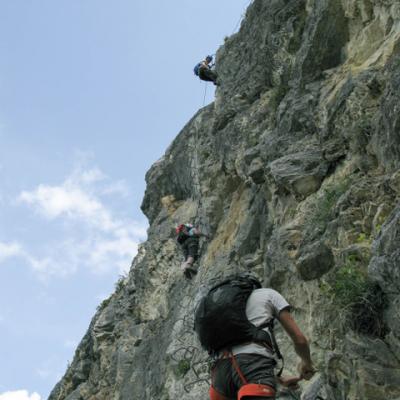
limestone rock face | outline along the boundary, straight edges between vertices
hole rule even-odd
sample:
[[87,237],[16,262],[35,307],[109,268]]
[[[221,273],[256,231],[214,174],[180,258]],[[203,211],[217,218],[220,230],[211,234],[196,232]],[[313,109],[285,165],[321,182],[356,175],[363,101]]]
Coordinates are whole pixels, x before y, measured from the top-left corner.
[[[51,393],[49,400],[135,400],[208,399],[208,356],[202,350],[193,333],[193,308],[211,280],[241,271],[252,271],[269,286],[281,292],[293,306],[294,318],[309,339],[318,373],[311,382],[302,382],[303,399],[357,400],[400,399],[400,201],[400,3],[396,0],[253,0],[238,33],[226,39],[216,58],[221,85],[217,90],[215,102],[197,112],[182,130],[163,156],[146,175],[147,187],[142,207],[150,222],[147,241],[141,247],[128,276],[118,283],[115,293],[100,305],[64,376]],[[202,242],[198,275],[188,282],[180,271],[181,255],[174,240],[173,229],[177,223],[195,221],[211,238]],[[277,337],[286,360],[286,372],[295,374],[298,360],[289,338],[278,328]],[[289,398],[282,391],[277,398]]]

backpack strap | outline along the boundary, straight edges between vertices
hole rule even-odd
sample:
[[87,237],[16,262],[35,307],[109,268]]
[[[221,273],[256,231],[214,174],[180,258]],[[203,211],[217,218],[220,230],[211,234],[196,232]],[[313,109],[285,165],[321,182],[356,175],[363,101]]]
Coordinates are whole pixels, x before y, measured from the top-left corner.
[[283,359],[283,357],[281,353],[274,334],[274,319],[272,319],[272,320],[266,323],[261,325],[259,328],[263,329],[264,328],[268,328],[269,332],[270,339],[272,344],[272,346],[271,346],[276,355],[279,359]]
[[254,332],[253,335],[253,341],[256,343],[268,348],[273,352],[275,352],[274,349],[273,340],[272,342],[271,336],[268,332],[264,331],[262,327],[257,327]]
[[277,358],[282,361],[282,365],[280,370],[277,375],[278,377],[282,374],[284,367],[284,359],[282,353],[281,353],[274,334],[274,319],[271,319],[271,320],[261,325],[260,326],[261,329],[268,328],[269,333],[269,337],[271,344],[271,348],[274,353],[275,353]]
[[248,384],[248,382],[240,369],[239,365],[235,357],[232,352],[230,352],[229,357],[231,361],[232,365],[238,374],[240,378],[244,385]]

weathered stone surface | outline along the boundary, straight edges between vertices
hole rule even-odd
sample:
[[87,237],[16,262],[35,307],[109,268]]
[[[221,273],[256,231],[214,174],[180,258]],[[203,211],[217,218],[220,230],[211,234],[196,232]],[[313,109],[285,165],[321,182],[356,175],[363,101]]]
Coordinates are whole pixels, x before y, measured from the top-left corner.
[[252,161],[249,168],[249,175],[256,184],[260,184],[264,183],[265,179],[264,173],[265,174],[264,168],[265,168],[264,164],[261,158],[256,158],[252,160]]
[[323,160],[321,152],[318,150],[310,150],[302,152],[288,155],[280,158],[272,162],[268,165],[270,173],[275,183],[278,187],[282,187],[296,195],[302,198],[306,197],[319,189],[320,185],[328,170],[328,164]]
[[373,244],[373,253],[374,253],[369,266],[369,273],[380,282],[381,286],[389,293],[395,293],[400,294],[400,218],[400,207],[398,206],[389,217],[385,224],[383,225],[379,236]]
[[[309,339],[318,374],[310,383],[302,382],[303,399],[311,399],[317,394],[327,400],[400,399],[400,295],[400,216],[399,69],[400,6],[397,0],[254,0],[249,7],[239,32],[228,38],[217,53],[217,66],[222,84],[217,90],[215,102],[199,111],[185,126],[160,160],[155,163],[146,175],[147,187],[141,208],[150,220],[147,241],[140,248],[127,278],[118,283],[116,292],[100,305],[64,376],[51,393],[49,400],[168,400],[177,398],[203,400],[208,398],[207,354],[202,351],[193,333],[193,311],[196,301],[211,280],[239,271],[253,271],[269,286],[281,292],[293,306],[293,316]],[[343,324],[345,309],[337,307],[321,285],[343,266],[351,269],[355,266],[380,285],[388,299],[383,318],[387,329],[377,338],[358,334]],[[172,236],[176,223],[194,220],[211,238],[202,242],[197,276],[189,283],[182,275],[180,268],[181,256]],[[298,359],[288,338],[278,324],[277,337],[285,356],[288,373],[295,374]]]
[[330,248],[323,243],[317,242],[310,245],[305,248],[302,252],[304,253],[297,262],[296,266],[302,279],[306,280],[310,280],[318,278],[322,276],[331,269],[334,265],[334,257],[332,252]]
[[373,256],[369,265],[369,274],[378,281],[388,298],[388,308],[385,317],[385,322],[390,330],[390,335],[388,335],[388,341],[390,348],[394,351],[399,361],[400,357],[400,318],[398,318],[398,311],[400,304],[400,249],[399,245],[400,241],[400,206],[397,206],[386,222],[382,227],[380,234],[373,245]]
[[385,72],[389,78],[386,83],[385,91],[381,105],[381,115],[379,120],[374,138],[376,143],[374,148],[377,150],[377,155],[385,166],[392,171],[398,170],[400,166],[400,40],[398,40],[395,46],[391,60],[386,69]]

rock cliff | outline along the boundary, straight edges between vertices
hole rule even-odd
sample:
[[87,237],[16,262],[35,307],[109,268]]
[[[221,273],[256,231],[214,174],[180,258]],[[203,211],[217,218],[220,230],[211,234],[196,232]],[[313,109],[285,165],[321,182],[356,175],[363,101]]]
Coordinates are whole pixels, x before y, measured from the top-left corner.
[[[228,38],[216,54],[217,68],[222,84],[217,90],[215,102],[197,112],[182,130],[160,160],[146,174],[147,188],[141,208],[150,221],[147,242],[142,245],[127,277],[118,282],[115,293],[101,304],[77,350],[72,363],[49,397],[54,400],[208,399],[208,355],[202,352],[192,330],[193,308],[200,289],[210,280],[237,271],[251,271],[284,295],[294,307],[294,317],[309,338],[318,372],[311,382],[302,384],[303,399],[314,399],[317,392],[323,399],[344,400],[400,399],[400,15],[400,3],[395,0],[253,0],[238,33]],[[180,270],[181,255],[174,241],[173,228],[178,222],[196,221],[212,238],[202,244],[199,272],[193,281],[186,281]],[[287,337],[278,330],[278,340],[286,357],[286,372],[295,372],[297,358]],[[282,392],[279,398],[293,398]]]

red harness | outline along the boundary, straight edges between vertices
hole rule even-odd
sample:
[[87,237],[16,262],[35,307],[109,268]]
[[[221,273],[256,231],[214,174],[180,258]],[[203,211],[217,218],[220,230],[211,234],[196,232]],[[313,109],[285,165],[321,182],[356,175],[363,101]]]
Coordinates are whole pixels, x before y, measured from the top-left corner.
[[216,390],[212,385],[209,390],[210,400],[232,400],[224,396],[217,391]]
[[[237,400],[244,400],[248,397],[269,397],[274,400],[275,396],[275,390],[271,386],[262,384],[248,383],[241,370],[234,355],[231,353],[225,353],[223,358],[229,358],[232,364],[239,376],[243,384],[238,393]],[[209,393],[210,395],[210,400],[232,400],[221,394],[211,385]]]

